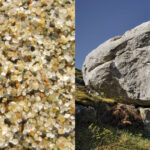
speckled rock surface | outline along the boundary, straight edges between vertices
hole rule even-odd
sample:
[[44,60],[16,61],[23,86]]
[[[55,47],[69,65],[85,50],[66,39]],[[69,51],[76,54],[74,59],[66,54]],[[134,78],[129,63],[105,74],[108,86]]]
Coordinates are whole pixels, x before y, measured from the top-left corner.
[[142,118],[144,124],[144,128],[147,134],[149,134],[150,132],[150,108],[145,108],[139,107],[138,109]]
[[72,150],[74,149],[74,128],[75,124],[74,109],[74,99],[73,94],[75,89],[74,82],[74,73],[75,75],[74,66],[75,44],[75,27],[74,19],[75,13],[74,0],[6,0],[0,0],[0,79],[0,149],[22,150],[27,149],[38,150],[42,149],[43,150],[57,149]]
[[150,20],[126,32],[124,35],[115,37],[108,40],[102,44],[94,50],[87,56],[83,65],[83,76],[85,84],[96,89],[99,93],[104,92],[105,96],[109,98],[113,98],[119,101],[123,101],[126,103],[132,103],[140,105],[146,105],[144,106],[150,105],[150,65]]

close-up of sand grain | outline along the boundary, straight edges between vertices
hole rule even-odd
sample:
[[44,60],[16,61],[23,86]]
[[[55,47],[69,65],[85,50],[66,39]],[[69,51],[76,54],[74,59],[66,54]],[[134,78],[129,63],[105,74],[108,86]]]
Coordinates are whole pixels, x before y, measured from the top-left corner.
[[73,94],[75,90],[74,80],[75,78],[75,69],[74,65],[75,49],[75,0],[0,0],[0,149],[9,150],[75,150],[74,136],[75,120],[74,113],[75,103]]

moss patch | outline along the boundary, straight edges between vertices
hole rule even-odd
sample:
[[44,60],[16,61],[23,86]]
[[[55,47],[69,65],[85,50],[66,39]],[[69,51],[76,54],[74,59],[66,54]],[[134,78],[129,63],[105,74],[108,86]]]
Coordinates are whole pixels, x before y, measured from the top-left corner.
[[103,98],[102,97],[102,101],[109,103],[115,103],[117,101],[115,99]]

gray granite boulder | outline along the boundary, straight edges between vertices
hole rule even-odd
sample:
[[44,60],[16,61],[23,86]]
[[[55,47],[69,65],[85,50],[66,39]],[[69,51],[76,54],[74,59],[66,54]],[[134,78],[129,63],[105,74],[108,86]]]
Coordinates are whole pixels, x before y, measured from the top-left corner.
[[112,98],[122,101],[126,103],[133,103],[141,105],[146,105],[144,106],[150,105],[150,21],[142,24],[129,31],[125,32],[125,35],[115,37],[110,39],[102,44],[86,56],[85,62],[84,62],[82,70],[83,74],[83,77],[85,84],[95,89],[100,93],[104,93],[105,97]]

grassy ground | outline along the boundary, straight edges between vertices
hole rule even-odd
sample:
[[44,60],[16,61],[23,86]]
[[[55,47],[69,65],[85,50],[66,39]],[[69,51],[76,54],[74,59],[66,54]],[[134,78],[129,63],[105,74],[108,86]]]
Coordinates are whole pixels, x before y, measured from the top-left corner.
[[[135,129],[131,130],[123,129],[122,130],[115,127],[112,127],[108,125],[100,125],[92,124],[88,125],[84,124],[80,124],[76,123],[76,150],[150,150],[150,140],[146,135],[145,136],[143,131],[140,131]],[[101,96],[99,96],[95,95],[93,91],[89,93],[91,89],[87,88],[84,84],[76,83],[76,90],[75,94],[76,98],[76,103],[86,105],[91,105],[93,106],[97,104],[97,102],[102,102],[107,103],[112,105],[116,103],[116,101],[112,99],[107,99]],[[76,78],[78,78],[83,81],[81,71],[78,69],[76,69]]]
[[77,127],[76,132],[76,150],[150,150],[150,139],[149,139],[145,137],[144,136],[142,132],[136,131],[134,129],[134,133],[131,131],[118,129],[114,127],[106,126],[108,125],[100,126],[93,124],[92,124],[88,126],[83,126]]

